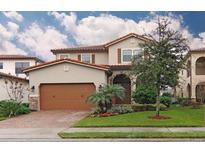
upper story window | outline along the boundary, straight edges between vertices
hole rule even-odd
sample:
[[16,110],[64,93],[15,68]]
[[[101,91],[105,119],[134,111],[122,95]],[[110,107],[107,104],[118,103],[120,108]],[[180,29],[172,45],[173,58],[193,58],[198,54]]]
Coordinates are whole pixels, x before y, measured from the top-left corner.
[[122,62],[125,63],[130,63],[131,62],[133,57],[138,55],[142,55],[143,53],[141,49],[139,48],[135,49],[137,48],[133,49],[123,49],[122,52]]
[[30,63],[28,62],[16,62],[15,65],[15,73],[18,74],[23,74],[23,69],[24,69],[30,66]]
[[3,69],[3,62],[0,62],[0,69]]
[[60,59],[65,59],[70,58],[70,54],[60,54]]
[[81,55],[81,61],[87,63],[91,63],[91,54],[89,53],[84,53],[82,54]]

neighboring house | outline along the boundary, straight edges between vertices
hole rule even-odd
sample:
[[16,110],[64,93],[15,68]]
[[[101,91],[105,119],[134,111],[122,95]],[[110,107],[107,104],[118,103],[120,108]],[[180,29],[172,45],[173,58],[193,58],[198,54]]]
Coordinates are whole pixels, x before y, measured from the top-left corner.
[[41,63],[43,63],[43,61],[35,57],[22,55],[0,55],[0,72],[6,73],[12,75],[24,78],[26,78],[26,76],[24,72],[23,74],[23,69],[24,69],[31,66],[37,65]]
[[180,75],[181,76],[180,81],[180,87],[176,89],[179,96],[189,97],[190,98],[197,101],[201,101],[202,98],[204,103],[205,97],[205,48],[201,48],[199,49],[191,50],[187,55],[186,59],[186,63],[187,69],[183,70]]
[[5,78],[13,79],[14,81],[18,81],[17,80],[22,82],[26,88],[25,89],[24,102],[28,102],[28,94],[29,94],[27,89],[29,84],[27,78],[28,78],[24,72],[22,70],[28,67],[37,65],[43,63],[43,61],[35,57],[22,55],[0,55],[0,92],[1,90],[0,96],[0,100],[6,99],[10,99],[9,98],[8,94],[5,88],[5,81],[4,83]]
[[[28,104],[28,98],[29,90],[28,92],[29,85],[29,81],[27,79],[18,77],[16,76],[14,76],[0,72],[0,100],[4,100],[9,99],[9,94],[11,94],[10,83],[10,81],[20,83],[17,85],[22,84],[24,89],[23,96],[23,102],[27,102]],[[8,82],[7,87],[6,86],[5,80],[6,81]]]
[[94,92],[103,84],[119,84],[123,86],[126,90],[126,98],[122,101],[118,100],[114,103],[131,103],[131,91],[135,88],[134,79],[130,79],[129,73],[131,66],[131,61],[133,56],[140,54],[144,54],[141,49],[139,44],[150,40],[145,37],[132,33],[102,45],[80,47],[60,49],[54,49],[50,51],[56,56],[56,60],[39,65],[27,68],[23,71],[29,75],[29,83],[32,90],[31,101],[33,108],[45,110],[64,109],[88,109],[91,107],[89,103],[86,102],[87,97]]

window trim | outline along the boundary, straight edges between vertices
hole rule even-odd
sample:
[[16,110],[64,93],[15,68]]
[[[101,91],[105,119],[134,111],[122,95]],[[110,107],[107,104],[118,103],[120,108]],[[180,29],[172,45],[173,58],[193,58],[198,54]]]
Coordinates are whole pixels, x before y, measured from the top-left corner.
[[90,58],[89,62],[90,60],[89,64],[93,63],[92,62],[92,54],[90,53],[81,53],[81,62],[88,63],[86,62],[85,62],[82,60],[83,54],[89,54],[89,60]]
[[[28,63],[29,64],[28,67],[30,67],[30,61],[15,61],[15,74],[18,74],[16,75],[20,74],[24,74],[23,71],[21,73],[17,73],[16,70],[16,64],[19,63]],[[24,69],[25,69],[25,68],[24,67]]]
[[4,69],[4,65],[3,62],[0,62],[1,65],[2,63],[2,68],[0,68],[0,70]]
[[[123,60],[123,54],[124,50],[131,50],[132,54],[131,56],[133,57],[134,55],[134,50],[139,50],[139,49],[143,50],[140,48],[122,48],[121,51],[121,62],[124,64],[129,64],[133,61],[129,61],[129,62]],[[143,52],[143,51],[142,50],[142,52]]]

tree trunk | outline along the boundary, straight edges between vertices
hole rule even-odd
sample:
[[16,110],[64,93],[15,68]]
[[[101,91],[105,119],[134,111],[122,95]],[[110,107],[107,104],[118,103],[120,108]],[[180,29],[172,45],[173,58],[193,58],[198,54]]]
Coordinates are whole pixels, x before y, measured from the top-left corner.
[[175,91],[173,92],[174,98],[175,102],[177,100],[176,96],[177,98],[176,93],[176,85],[173,89]]
[[156,103],[156,116],[159,116],[160,114],[160,92],[157,92]]

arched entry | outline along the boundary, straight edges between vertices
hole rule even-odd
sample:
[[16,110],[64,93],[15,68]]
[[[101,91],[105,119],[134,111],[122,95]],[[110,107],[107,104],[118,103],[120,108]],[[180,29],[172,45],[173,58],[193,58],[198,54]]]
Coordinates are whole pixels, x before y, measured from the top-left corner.
[[125,98],[122,100],[118,99],[117,98],[115,103],[118,104],[127,104],[131,102],[131,81],[129,77],[128,77],[124,74],[119,74],[118,76],[117,74],[113,80],[113,84],[118,84],[125,88]]
[[191,87],[189,83],[187,86],[187,90],[188,98],[191,98]]
[[197,102],[201,102],[204,103],[205,101],[205,83],[203,82],[201,83],[199,83],[196,87],[196,100]]

